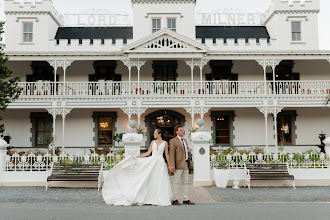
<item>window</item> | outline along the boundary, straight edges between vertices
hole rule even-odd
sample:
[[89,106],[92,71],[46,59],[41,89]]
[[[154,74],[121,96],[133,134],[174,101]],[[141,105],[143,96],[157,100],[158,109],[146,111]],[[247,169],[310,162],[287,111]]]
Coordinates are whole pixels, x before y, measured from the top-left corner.
[[152,33],[156,33],[155,32],[160,30],[161,28],[161,19],[152,19]]
[[33,42],[33,23],[23,23],[23,42]]
[[230,144],[230,131],[229,116],[223,116],[219,115],[221,116],[216,117],[216,123],[215,121],[216,126],[215,131],[216,129],[216,144]]
[[45,112],[31,112],[30,114],[31,124],[32,122],[31,139],[32,147],[37,147],[46,146],[50,144],[53,140],[52,131],[53,133],[53,127],[52,129],[53,123],[53,119],[51,115]]
[[216,138],[214,144],[219,145],[232,145],[233,143],[234,137],[233,132],[234,128],[233,124],[235,116],[235,115],[234,111],[213,111],[215,112],[211,112],[211,118],[213,122],[213,130]]
[[291,23],[292,29],[292,41],[301,41],[301,22],[298,22],[294,21]]
[[154,81],[176,81],[176,80],[178,76],[177,70],[178,66],[177,61],[153,61],[153,66],[154,74],[153,72]]
[[52,125],[52,120],[49,118],[40,118],[36,120],[36,145],[38,146],[49,145],[52,141],[52,131],[51,133]]
[[113,136],[112,127],[112,117],[99,117],[98,132],[98,145],[111,145],[112,143]]
[[175,19],[171,18],[168,18],[167,20],[167,24],[168,28],[172,30],[172,31],[176,31],[176,19],[174,18]]
[[95,143],[95,147],[104,147],[115,146],[115,142],[113,140],[113,136],[115,135],[116,131],[115,123],[117,119],[117,113],[115,112],[93,112],[93,121],[95,124],[94,130],[95,134],[94,138],[93,138]]

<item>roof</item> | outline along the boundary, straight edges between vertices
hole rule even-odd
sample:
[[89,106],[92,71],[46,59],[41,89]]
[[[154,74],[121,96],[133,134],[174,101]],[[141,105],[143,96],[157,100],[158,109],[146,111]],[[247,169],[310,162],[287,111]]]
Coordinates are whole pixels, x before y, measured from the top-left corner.
[[196,26],[196,38],[198,38],[202,39],[202,43],[205,43],[205,38],[209,38],[213,39],[213,42],[216,43],[216,39],[219,38],[223,38],[226,42],[228,38],[234,38],[236,43],[237,43],[238,39],[240,38],[244,38],[247,42],[249,38],[256,38],[258,43],[260,38],[267,38],[269,41],[270,37],[266,27],[264,26]]
[[[205,39],[209,38],[213,39],[214,44],[217,38],[223,38],[225,41],[229,38],[234,38],[236,43],[239,38],[245,38],[247,43],[249,38],[256,38],[258,42],[260,38],[267,38],[269,41],[270,37],[269,34],[265,26],[196,26],[196,38],[201,38],[203,43],[205,43]],[[124,43],[127,43],[127,39],[133,39],[133,27],[59,27],[55,37],[56,40],[63,39],[103,39],[101,40],[108,39],[123,39]]]
[[101,40],[108,39],[123,39],[124,43],[127,43],[127,39],[133,39],[133,27],[59,27],[56,34],[55,38],[56,40],[63,39],[103,39]]

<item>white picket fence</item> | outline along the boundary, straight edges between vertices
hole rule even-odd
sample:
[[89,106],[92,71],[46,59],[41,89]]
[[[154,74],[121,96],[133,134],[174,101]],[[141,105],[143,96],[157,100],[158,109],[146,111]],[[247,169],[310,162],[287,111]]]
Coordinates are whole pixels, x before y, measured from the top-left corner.
[[5,171],[43,171],[50,170],[52,163],[71,164],[102,164],[105,170],[111,168],[124,159],[124,156],[120,154],[115,154],[117,155],[111,153],[106,155],[91,154],[81,155],[58,155],[60,156],[49,154],[50,153],[35,155],[37,154],[32,153],[25,155],[20,156],[20,155],[16,153],[11,156],[6,154],[5,163]]

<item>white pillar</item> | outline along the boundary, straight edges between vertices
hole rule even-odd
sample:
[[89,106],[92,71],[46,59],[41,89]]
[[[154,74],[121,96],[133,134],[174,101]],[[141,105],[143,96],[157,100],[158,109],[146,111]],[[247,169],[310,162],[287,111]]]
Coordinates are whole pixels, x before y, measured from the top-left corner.
[[67,108],[63,107],[62,110],[62,154],[66,153],[65,152],[65,120],[67,115],[71,112],[72,108]]
[[194,63],[193,58],[190,66],[191,70],[191,94],[194,94],[194,84],[193,86],[194,82],[194,78],[193,80],[194,76],[193,77],[194,73],[194,66],[193,61]]
[[3,175],[5,171],[6,166],[5,162],[5,158],[7,153],[7,147],[9,146],[6,141],[4,141],[0,136],[0,188],[2,185],[3,179]]
[[277,106],[275,107],[273,107],[273,114],[274,120],[275,132],[274,130],[275,136],[275,154],[278,154],[278,138],[277,123],[277,117],[278,113],[280,113],[282,111],[283,107]]
[[274,118],[274,122],[275,130],[274,128],[275,132],[274,130],[275,136],[275,153],[277,156],[278,152],[278,138],[277,123],[277,114],[275,114],[275,111],[273,116]]
[[131,66],[129,66],[129,93],[127,94],[131,95]]
[[269,153],[268,138],[268,113],[266,113],[265,115],[264,113],[265,121],[265,139],[266,151],[267,155]]
[[123,137],[122,142],[123,140],[125,151],[125,158],[129,157],[130,156],[136,156],[140,155],[140,151],[141,145],[143,139],[143,135],[141,134],[136,134],[134,130],[137,125],[136,121],[130,121],[129,124],[132,129],[132,132],[124,134]]
[[[65,152],[65,120],[66,116],[63,115],[62,118],[62,154],[66,153]],[[64,112],[64,109],[63,110]]]
[[276,66],[279,65],[282,60],[278,59],[273,59],[272,67],[273,71],[273,94],[276,94],[276,79],[275,74]]
[[273,94],[276,94],[276,83],[275,74],[275,70],[276,66],[273,65],[272,69],[273,71]]
[[200,65],[200,84],[201,82],[200,90],[200,94],[203,94],[203,67],[204,66]]
[[66,68],[63,68],[64,73],[63,76],[64,77],[63,80],[63,96],[67,95],[66,94]]
[[265,88],[264,94],[267,95],[267,83],[266,72],[267,66],[265,65],[263,66],[264,74],[264,90]]
[[263,107],[258,107],[259,111],[264,114],[265,122],[265,139],[266,153],[269,153],[268,142],[268,114],[270,113],[269,111],[269,107],[265,106]]
[[[193,144],[193,150],[194,172],[193,187],[206,186],[211,186],[212,184],[211,176],[210,153],[210,140],[212,139],[211,134],[210,132],[202,131],[202,129],[201,129],[196,132],[192,133],[191,136]],[[201,128],[204,124],[203,120],[199,120],[197,125]]]

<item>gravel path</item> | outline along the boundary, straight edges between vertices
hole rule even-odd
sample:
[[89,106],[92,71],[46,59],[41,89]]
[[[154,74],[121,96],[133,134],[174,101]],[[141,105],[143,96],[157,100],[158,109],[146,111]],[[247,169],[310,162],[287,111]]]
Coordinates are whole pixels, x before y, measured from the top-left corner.
[[61,203],[104,203],[102,197],[101,191],[99,192],[95,189],[77,189],[55,188],[51,188],[46,191],[44,187],[0,187],[0,203]]
[[215,187],[206,187],[209,193],[213,198],[217,202],[233,202],[237,203],[246,202],[330,202],[330,187],[297,187],[297,189],[289,188],[251,188],[250,190],[246,188],[241,188],[236,190],[231,188],[222,189]]
[[[291,188],[253,188],[251,189],[243,188],[236,190],[231,188],[221,189],[214,186],[210,187],[199,187],[203,189],[203,193],[209,194],[205,199],[211,198],[207,201],[201,202],[198,203],[218,203],[229,202],[238,203],[261,202],[330,202],[330,187],[298,187],[296,190]],[[55,188],[51,188],[46,192],[43,187],[0,187],[0,203],[60,203],[64,204],[75,203],[83,203],[104,204],[102,197],[101,191],[99,192],[95,189],[77,189]],[[201,189],[196,189],[195,195],[198,192],[202,192]],[[194,188],[190,188],[192,191]]]

